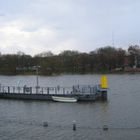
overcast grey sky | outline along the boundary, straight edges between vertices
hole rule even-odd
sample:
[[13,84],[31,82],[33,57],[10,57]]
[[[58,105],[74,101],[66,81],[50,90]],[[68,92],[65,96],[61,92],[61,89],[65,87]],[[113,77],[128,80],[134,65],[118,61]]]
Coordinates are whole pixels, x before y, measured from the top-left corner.
[[75,50],[87,52],[94,50],[99,47],[101,47],[113,44],[113,37],[114,39],[114,43],[116,47],[122,47],[126,49],[129,45],[134,44],[140,44],[140,20],[139,16],[140,12],[140,0],[0,0],[0,52],[5,53],[15,53],[21,51],[33,55],[45,51],[51,51],[54,53],[58,53],[64,50]]

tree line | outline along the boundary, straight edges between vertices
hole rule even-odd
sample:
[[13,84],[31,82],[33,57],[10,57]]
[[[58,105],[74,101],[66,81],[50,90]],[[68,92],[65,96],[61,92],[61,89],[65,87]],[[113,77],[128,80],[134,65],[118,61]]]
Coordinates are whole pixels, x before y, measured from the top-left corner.
[[43,52],[34,56],[28,55],[22,52],[18,52],[17,54],[0,54],[0,74],[9,74],[13,75],[22,74],[35,74],[38,66],[39,70],[39,74],[44,75],[48,75],[66,73],[82,73],[80,74],[89,73],[110,73],[116,71],[124,72],[126,67],[135,68],[140,68],[140,46],[138,45],[130,45],[127,50],[121,48],[117,48],[110,46],[102,47],[88,53],[76,51],[74,50],[66,50],[56,55],[49,51],[47,52]]

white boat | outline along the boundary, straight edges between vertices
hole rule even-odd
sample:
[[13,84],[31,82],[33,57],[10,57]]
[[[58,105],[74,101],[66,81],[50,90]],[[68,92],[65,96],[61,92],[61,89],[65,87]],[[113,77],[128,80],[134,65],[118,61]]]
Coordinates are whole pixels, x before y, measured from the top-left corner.
[[56,96],[52,96],[53,101],[64,102],[77,102],[77,99],[73,97],[68,97]]

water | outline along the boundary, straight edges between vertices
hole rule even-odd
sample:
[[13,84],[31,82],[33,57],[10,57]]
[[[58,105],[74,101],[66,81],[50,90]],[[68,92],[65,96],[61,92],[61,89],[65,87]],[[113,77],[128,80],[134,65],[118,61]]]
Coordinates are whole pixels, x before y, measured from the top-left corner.
[[[109,83],[108,102],[81,103],[63,103],[39,101],[29,101],[7,100],[0,100],[0,140],[91,140],[95,139],[100,140],[126,140],[139,140],[140,138],[140,78],[140,74],[133,75],[129,75],[108,75]],[[42,86],[55,86],[59,85],[64,86],[70,86],[80,84],[98,84],[100,80],[100,75],[62,75],[64,76],[44,77],[39,77],[39,84]],[[26,84],[32,86],[36,85],[36,76],[0,76],[0,83],[3,85],[18,85],[22,86]],[[77,131],[73,131],[72,128],[73,120],[75,120],[77,125]],[[107,125],[109,128],[107,132],[102,130],[103,125]],[[48,122],[49,127],[43,127],[43,122]]]

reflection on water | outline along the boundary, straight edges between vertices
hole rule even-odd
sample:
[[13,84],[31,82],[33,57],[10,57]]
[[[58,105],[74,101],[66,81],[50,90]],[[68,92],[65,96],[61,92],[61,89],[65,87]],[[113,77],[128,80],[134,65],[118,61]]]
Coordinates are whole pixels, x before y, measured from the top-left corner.
[[[140,89],[139,87],[140,75],[108,75],[109,85],[108,102],[78,103],[66,103],[31,101],[5,100],[0,99],[0,138],[3,140],[12,140],[10,139],[19,140],[39,140],[37,139],[46,140],[51,140],[55,139],[62,140],[85,140],[102,139],[106,140],[113,139],[122,139],[122,140],[126,139],[130,140],[135,139],[139,139],[140,135],[140,120],[139,122],[140,114]],[[65,76],[43,77],[39,77],[39,81],[40,85],[45,86],[54,86],[59,85],[66,86],[70,86],[78,84],[99,84],[100,75],[67,75]],[[20,85],[29,84],[30,86],[34,86],[36,82],[34,76],[13,76],[9,77],[5,76],[0,76],[0,83],[4,85],[17,85],[17,81],[21,80]],[[73,120],[75,119],[77,127],[77,131],[73,131],[72,128]],[[110,129],[107,131],[103,131],[102,126],[107,125]],[[48,127],[43,127],[43,122],[48,122]]]

